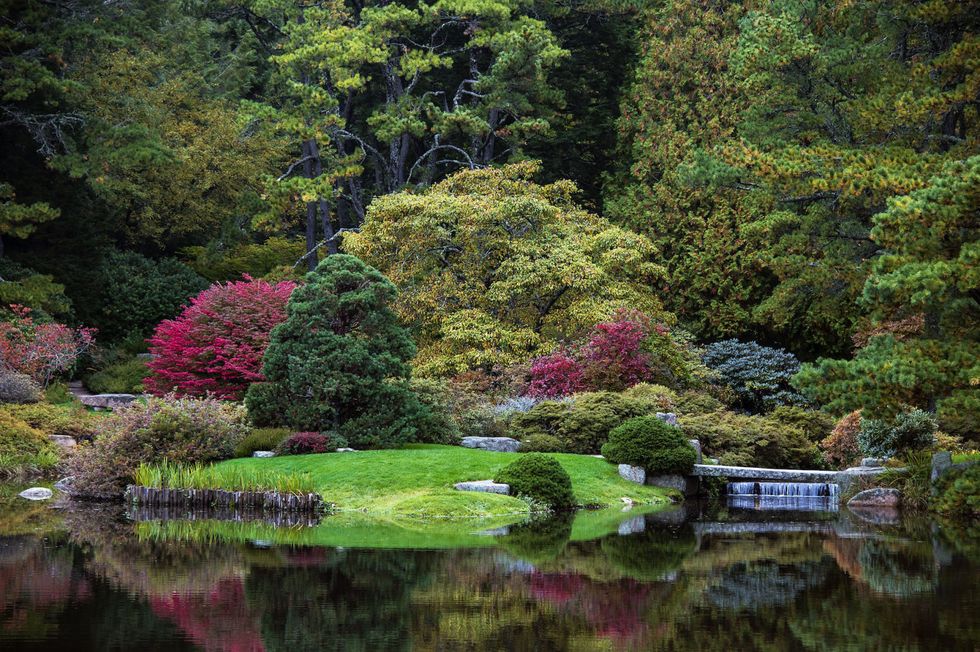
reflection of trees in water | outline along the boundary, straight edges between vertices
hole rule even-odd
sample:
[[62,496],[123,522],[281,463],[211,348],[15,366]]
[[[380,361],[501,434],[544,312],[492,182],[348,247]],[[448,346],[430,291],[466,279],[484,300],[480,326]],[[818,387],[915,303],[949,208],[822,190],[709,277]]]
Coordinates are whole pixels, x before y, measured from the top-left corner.
[[253,568],[244,586],[250,606],[259,615],[265,649],[297,652],[304,650],[402,650],[411,648],[412,590],[427,583],[444,554],[424,551],[362,550],[335,551],[324,563],[277,568]]
[[704,597],[710,604],[723,609],[741,610],[745,609],[754,610],[766,607],[785,605],[791,602],[805,590],[818,586],[824,582],[827,574],[827,566],[819,562],[807,562],[791,565],[783,565],[773,560],[755,563],[744,562],[731,566],[722,573],[718,582],[709,588]]
[[498,538],[497,543],[506,550],[516,557],[534,564],[542,563],[553,560],[559,557],[565,548],[571,535],[573,515],[567,513],[554,516],[545,520],[534,520],[524,524],[512,526],[507,535]]
[[671,572],[678,569],[685,560],[695,552],[696,540],[693,531],[688,527],[683,526],[679,528],[650,528],[642,532],[625,536],[610,536],[602,540],[601,549],[611,563],[619,568],[631,578],[655,582]]
[[905,596],[932,591],[938,583],[938,572],[930,546],[906,543],[866,540],[858,555],[863,578],[874,591],[896,596]]

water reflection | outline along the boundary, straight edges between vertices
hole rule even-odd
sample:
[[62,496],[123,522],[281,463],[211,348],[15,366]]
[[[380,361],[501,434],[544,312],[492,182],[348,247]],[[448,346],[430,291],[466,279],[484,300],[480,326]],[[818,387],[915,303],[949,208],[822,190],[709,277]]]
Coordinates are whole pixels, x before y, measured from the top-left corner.
[[492,650],[641,649],[670,650],[836,649],[975,650],[980,644],[979,560],[964,553],[976,545],[949,541],[945,529],[921,522],[882,526],[841,514],[748,511],[729,505],[725,511],[701,512],[695,507],[648,515],[625,514],[595,529],[605,515],[593,516],[589,528],[570,517],[503,528],[478,536],[479,547],[436,550],[298,545],[294,542],[316,540],[318,530],[300,525],[281,531],[203,520],[166,527],[159,523],[134,523],[115,507],[44,512],[44,533],[25,527],[21,509],[37,509],[34,505],[0,510],[0,648],[41,650],[194,649],[222,652],[329,650],[488,649]]

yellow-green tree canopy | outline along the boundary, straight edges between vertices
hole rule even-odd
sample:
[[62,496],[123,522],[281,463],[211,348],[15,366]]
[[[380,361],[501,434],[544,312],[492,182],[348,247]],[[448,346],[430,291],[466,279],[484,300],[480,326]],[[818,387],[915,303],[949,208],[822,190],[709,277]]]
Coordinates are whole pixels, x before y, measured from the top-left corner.
[[344,248],[384,272],[401,290],[396,306],[402,318],[414,328],[419,349],[416,368],[423,374],[447,374],[522,362],[554,348],[563,339],[578,334],[622,307],[638,309],[665,321],[671,321],[653,287],[664,280],[664,269],[653,261],[655,248],[648,238],[619,227],[578,207],[572,199],[578,189],[568,180],[542,186],[531,181],[538,164],[527,162],[496,168],[460,172],[420,194],[407,191],[378,198],[371,205],[361,232],[345,239]]

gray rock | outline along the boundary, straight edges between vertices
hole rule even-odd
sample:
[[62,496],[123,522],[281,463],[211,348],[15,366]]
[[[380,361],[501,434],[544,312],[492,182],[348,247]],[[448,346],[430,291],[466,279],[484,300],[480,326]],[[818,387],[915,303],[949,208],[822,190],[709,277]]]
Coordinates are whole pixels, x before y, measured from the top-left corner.
[[61,447],[66,448],[70,448],[76,446],[77,444],[74,438],[70,436],[64,435],[49,435],[48,438],[55,444]]
[[490,537],[504,536],[508,535],[510,531],[510,526],[504,526],[496,528],[480,531],[475,534],[482,536],[492,536]]
[[131,394],[100,394],[96,395],[80,396],[79,399],[82,404],[97,409],[116,409],[127,406],[139,398],[139,396]]
[[454,488],[459,491],[468,491],[509,495],[509,485],[502,483],[496,483],[491,480],[482,480],[478,481],[461,482],[454,485]]
[[253,458],[270,458],[276,456],[275,452],[271,451],[254,451],[252,455]]
[[871,507],[894,508],[899,505],[901,498],[901,494],[897,489],[891,488],[874,488],[859,492],[847,502],[848,508],[853,506],[866,508]]
[[861,460],[861,467],[882,467],[888,458],[882,458],[866,457]]
[[849,507],[850,512],[862,521],[877,525],[898,525],[900,522],[900,515],[898,510],[893,507],[874,507],[855,505]]
[[674,427],[678,427],[679,425],[677,417],[675,413],[665,413],[657,412],[655,416],[662,421]]
[[686,496],[698,495],[698,483],[697,478],[684,476],[677,474],[666,474],[668,475],[647,476],[646,485],[656,486],[661,488],[674,489]]
[[645,530],[645,518],[642,516],[636,516],[620,523],[617,530],[619,536],[625,536],[642,532]]
[[35,487],[22,491],[19,496],[28,500],[36,501],[47,500],[53,497],[53,492],[51,489],[40,487]]
[[688,440],[691,446],[695,449],[696,453],[696,464],[703,464],[703,455],[702,448],[698,439],[692,439]]
[[935,454],[932,457],[930,478],[932,483],[934,483],[952,467],[952,457],[951,453],[947,451],[943,451]]
[[480,449],[498,452],[517,452],[520,447],[520,442],[515,439],[507,437],[483,437],[471,436],[462,438],[461,446],[473,449]]
[[341,447],[336,449],[336,452],[340,453],[345,452],[356,452],[356,450],[352,448],[346,447]]
[[625,464],[619,464],[618,469],[619,475],[625,480],[639,484],[645,484],[646,480],[646,472],[644,468]]
[[71,485],[73,481],[73,476],[68,476],[61,479],[54,483],[54,488],[65,493],[70,493],[71,489]]

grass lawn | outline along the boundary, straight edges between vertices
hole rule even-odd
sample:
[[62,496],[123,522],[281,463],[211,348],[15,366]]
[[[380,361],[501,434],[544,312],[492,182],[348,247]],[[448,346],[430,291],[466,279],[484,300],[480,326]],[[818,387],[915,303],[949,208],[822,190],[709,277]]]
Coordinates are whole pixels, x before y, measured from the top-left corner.
[[[250,458],[231,460],[214,465],[213,473],[218,476],[225,472],[232,476],[245,469],[279,475],[307,474],[324,500],[333,503],[342,511],[357,511],[376,516],[438,518],[493,518],[512,515],[520,517],[528,515],[528,504],[514,497],[453,490],[453,483],[493,478],[497,470],[517,459],[519,453],[499,453],[453,446],[415,445],[400,449],[281,457],[264,459]],[[621,498],[625,496],[640,504],[665,504],[669,502],[667,490],[627,482],[619,476],[616,467],[602,459],[582,455],[557,454],[553,455],[570,475],[576,499],[582,506],[622,506]]]

